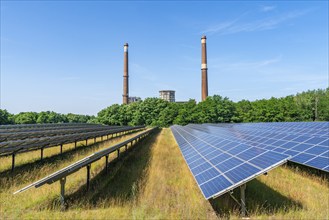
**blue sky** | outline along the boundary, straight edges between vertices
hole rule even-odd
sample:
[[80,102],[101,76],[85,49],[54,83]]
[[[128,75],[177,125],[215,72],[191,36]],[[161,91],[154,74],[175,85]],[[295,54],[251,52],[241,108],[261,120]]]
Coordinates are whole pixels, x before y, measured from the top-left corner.
[[158,97],[158,91],[168,89],[176,90],[176,100],[181,101],[191,98],[200,101],[201,95],[201,51],[200,38],[204,33],[207,37],[209,95],[219,94],[228,97],[235,102],[244,99],[253,100],[273,97],[280,97],[311,89],[328,88],[328,1],[284,1],[272,2],[268,1],[196,2],[149,2],[69,1],[22,2],[1,1],[1,108],[13,113],[24,111],[43,111],[50,110],[62,113],[96,114],[102,109],[112,104],[122,102],[123,46],[125,42],[129,42],[129,54],[130,96],[149,97]]

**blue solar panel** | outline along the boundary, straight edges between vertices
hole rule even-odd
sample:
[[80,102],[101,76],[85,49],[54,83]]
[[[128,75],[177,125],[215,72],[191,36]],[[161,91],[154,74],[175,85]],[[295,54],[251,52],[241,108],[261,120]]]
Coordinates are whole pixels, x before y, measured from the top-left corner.
[[220,138],[227,138],[233,140],[239,140],[247,144],[279,153],[291,155],[290,161],[298,163],[328,172],[329,162],[329,122],[281,122],[279,123],[255,123],[233,124],[225,124],[189,125],[187,127],[199,130],[211,134],[213,134]]
[[[241,185],[279,165],[286,162],[290,156],[254,146],[243,142],[237,138],[218,137],[218,136],[194,129],[187,126],[185,127],[175,125],[171,127],[173,133],[185,160],[204,196],[207,199],[218,196]],[[224,133],[229,134],[230,130]]]

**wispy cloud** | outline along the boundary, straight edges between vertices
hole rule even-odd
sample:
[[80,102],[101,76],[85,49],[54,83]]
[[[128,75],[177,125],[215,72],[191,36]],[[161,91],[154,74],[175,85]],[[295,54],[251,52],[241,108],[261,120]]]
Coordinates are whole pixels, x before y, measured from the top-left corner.
[[272,11],[276,9],[276,6],[262,6],[261,11],[263,12],[267,12]]
[[241,17],[245,16],[245,14],[231,21],[226,21],[210,27],[202,31],[202,33],[210,35],[216,34],[221,35],[233,34],[243,32],[248,32],[261,31],[273,29],[278,28],[278,27],[286,22],[296,18],[304,15],[310,12],[310,10],[296,10],[298,11],[293,11],[273,17],[269,17],[264,19],[247,22],[241,21]]
[[230,21],[221,22],[221,23],[214,25],[210,27],[209,27],[201,32],[201,34],[208,34],[220,32],[225,30],[228,29],[236,24],[240,18],[244,17],[249,12],[246,12],[244,13],[238,17]]

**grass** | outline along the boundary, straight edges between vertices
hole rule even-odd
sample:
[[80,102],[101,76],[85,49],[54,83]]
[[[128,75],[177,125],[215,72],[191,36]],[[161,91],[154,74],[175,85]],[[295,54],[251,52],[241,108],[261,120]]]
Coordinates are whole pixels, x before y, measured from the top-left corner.
[[[70,151],[61,156],[50,156],[41,163],[31,160],[32,156],[39,157],[41,152],[30,152],[31,157],[21,158],[23,165],[16,170],[14,175],[10,175],[4,171],[0,171],[0,219],[61,219],[65,218],[74,219],[196,219],[239,218],[239,209],[235,202],[226,194],[216,199],[207,201],[203,197],[189,170],[169,129],[163,129],[156,134],[145,139],[117,160],[113,154],[108,175],[103,172],[104,164],[103,159],[92,164],[92,175],[91,188],[87,193],[85,189],[86,170],[82,169],[67,178],[66,187],[67,202],[68,206],[66,212],[60,212],[59,201],[59,183],[44,186],[37,189],[33,189],[14,196],[13,192],[36,180],[61,168],[93,152],[123,140],[124,138],[113,139],[104,143],[74,151]],[[329,192],[328,179],[291,166],[281,166],[269,172],[267,176],[261,176],[247,184],[246,196],[247,208],[251,218],[268,219],[328,219],[329,201]],[[11,161],[1,161],[1,167],[10,167]],[[239,189],[232,194],[239,199]]]

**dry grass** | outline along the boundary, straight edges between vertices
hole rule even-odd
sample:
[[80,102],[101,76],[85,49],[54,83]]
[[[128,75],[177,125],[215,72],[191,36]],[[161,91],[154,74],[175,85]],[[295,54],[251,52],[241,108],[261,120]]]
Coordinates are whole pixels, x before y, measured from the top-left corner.
[[[17,171],[13,179],[0,172],[0,218],[7,219],[61,219],[66,218],[75,219],[195,219],[238,218],[238,208],[227,194],[210,202],[204,199],[181,155],[170,129],[163,129],[159,134],[149,137],[137,145],[127,154],[111,164],[110,172],[106,175],[102,172],[104,164],[103,159],[92,164],[92,174],[91,191],[85,192],[86,169],[83,169],[67,178],[66,190],[68,205],[68,210],[61,213],[58,205],[59,189],[59,183],[44,186],[38,189],[33,189],[14,196],[12,192],[91,153],[120,140],[116,139],[103,145],[83,149],[63,157],[57,156],[58,159],[49,158],[42,163],[30,161],[28,167]],[[291,219],[328,219],[329,201],[329,191],[328,182],[324,178],[313,176],[306,172],[297,171],[291,167],[283,166],[272,171],[266,176],[262,176],[248,183],[246,195],[248,210],[252,218]],[[239,193],[237,189],[233,194],[238,198]],[[21,163],[25,163],[31,158],[27,157]],[[34,152],[37,159],[39,152]]]

